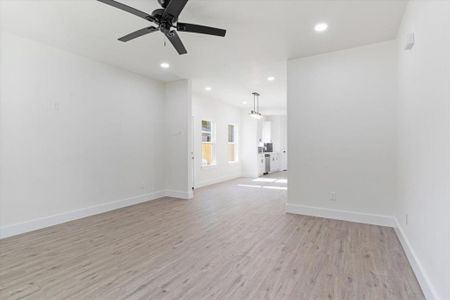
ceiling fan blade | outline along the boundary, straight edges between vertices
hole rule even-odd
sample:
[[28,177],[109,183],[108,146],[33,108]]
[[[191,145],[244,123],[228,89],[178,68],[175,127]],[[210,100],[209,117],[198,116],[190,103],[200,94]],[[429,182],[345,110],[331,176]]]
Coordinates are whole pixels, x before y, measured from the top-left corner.
[[176,50],[180,55],[188,53],[184,46],[176,31],[172,31],[170,32],[165,34]]
[[164,19],[168,17],[169,16],[171,16],[171,18],[176,20],[185,6],[188,1],[189,0],[170,0],[169,4],[168,4],[163,13],[162,18]]
[[177,25],[177,30],[181,32],[188,32],[205,34],[219,36],[224,37],[226,33],[226,30],[212,27],[194,24],[184,23],[178,22]]
[[129,6],[113,0],[96,0],[98,1],[114,7],[122,10],[142,18],[146,19],[146,20],[154,22],[154,17],[142,11],[141,11]]
[[157,27],[151,26],[136,31],[117,39],[123,42],[126,42],[136,38],[159,30],[156,28]]

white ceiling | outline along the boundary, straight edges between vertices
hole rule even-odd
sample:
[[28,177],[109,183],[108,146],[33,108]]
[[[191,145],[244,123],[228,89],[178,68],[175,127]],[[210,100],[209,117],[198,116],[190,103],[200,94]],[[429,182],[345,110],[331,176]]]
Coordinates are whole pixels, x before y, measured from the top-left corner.
[[[117,66],[163,81],[169,81],[184,78],[193,79],[193,90],[197,93],[208,94],[213,98],[243,107],[242,101],[248,101],[248,107],[252,100],[251,92],[255,90],[261,93],[261,107],[268,111],[284,110],[286,106],[286,59],[313,55],[378,42],[395,38],[405,7],[406,2],[401,0],[307,1],[257,0],[253,1],[237,0],[190,0],[180,16],[181,21],[226,28],[228,35],[224,38],[186,33],[179,33],[188,51],[188,55],[178,56],[169,42],[165,48],[162,34],[157,32],[126,43],[121,43],[116,39],[126,34],[149,25],[147,21],[94,0],[1,0],[1,23],[2,29]],[[148,13],[159,7],[156,0],[119,0]],[[328,22],[330,30],[319,34],[312,29],[318,21]],[[172,67],[167,70],[161,70],[159,63],[166,60]],[[265,79],[269,76],[277,77],[275,81],[269,82]],[[205,92],[204,86],[211,86],[213,91]]]

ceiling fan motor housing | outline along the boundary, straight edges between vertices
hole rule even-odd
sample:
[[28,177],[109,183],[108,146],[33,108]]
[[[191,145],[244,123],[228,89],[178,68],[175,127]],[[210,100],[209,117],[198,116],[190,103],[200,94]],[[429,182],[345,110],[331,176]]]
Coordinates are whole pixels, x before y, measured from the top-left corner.
[[168,0],[158,0],[158,3],[164,8],[166,8],[168,4],[170,1]]
[[154,17],[158,20],[160,20],[160,19],[162,16],[164,12],[164,9],[157,9],[152,12],[152,16]]
[[160,25],[161,31],[166,32],[164,31],[170,30],[170,29],[177,20],[177,18],[175,18],[170,15],[167,16],[163,18],[164,10],[165,9],[157,9],[152,12],[152,18],[153,16],[155,20],[153,22],[159,25]]

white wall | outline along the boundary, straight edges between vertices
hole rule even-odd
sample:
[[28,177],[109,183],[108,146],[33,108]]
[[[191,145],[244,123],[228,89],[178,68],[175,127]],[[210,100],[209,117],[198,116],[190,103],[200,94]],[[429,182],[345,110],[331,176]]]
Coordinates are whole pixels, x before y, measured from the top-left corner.
[[[395,195],[395,138],[397,81],[396,70],[397,63],[395,41],[381,43],[307,58],[288,61],[288,128],[289,170],[288,211],[306,213],[327,213],[337,210],[349,211],[370,222],[379,223],[392,222],[392,219],[382,217],[392,215]],[[336,193],[336,201],[330,201],[331,192]]]
[[262,121],[254,119],[249,116],[249,111],[245,109],[241,109],[241,122],[242,126],[241,131],[241,151],[242,173],[242,177],[250,177],[254,178],[259,176],[260,172],[261,173],[259,169],[258,158],[261,159],[261,155],[258,155],[258,150],[259,140],[262,139]]
[[[408,5],[398,36],[399,71],[398,146],[398,200],[395,210],[401,235],[409,245],[410,259],[424,290],[429,299],[450,299],[450,1],[412,1]],[[403,50],[406,35],[414,31],[416,43],[412,50],[408,51]],[[406,224],[406,215],[408,215],[408,224]]]
[[162,146],[166,137],[163,133],[164,89],[163,84],[120,69],[103,64],[3,32],[1,40],[0,164],[0,226],[4,229],[11,225],[92,207],[97,207],[113,201],[128,199],[146,200],[159,196],[164,187],[164,150]]
[[173,82],[167,83],[165,91],[164,124],[163,132],[165,143],[165,150],[163,155],[159,159],[165,161],[164,170],[160,171],[166,175],[166,188],[170,196],[182,198],[192,198],[192,164],[191,153],[187,150],[192,149],[191,122],[192,101],[191,82],[187,80],[180,80]]
[[[195,174],[195,187],[199,187],[227,180],[241,176],[241,162],[240,151],[241,141],[240,137],[241,127],[241,120],[240,109],[216,100],[200,95],[193,95],[192,106],[192,111],[194,126],[194,154],[196,158],[194,174]],[[210,120],[214,122],[216,127],[216,157],[217,165],[202,167],[201,156],[201,120]],[[229,163],[227,155],[228,133],[228,124],[235,124],[237,131],[237,140],[238,162]]]

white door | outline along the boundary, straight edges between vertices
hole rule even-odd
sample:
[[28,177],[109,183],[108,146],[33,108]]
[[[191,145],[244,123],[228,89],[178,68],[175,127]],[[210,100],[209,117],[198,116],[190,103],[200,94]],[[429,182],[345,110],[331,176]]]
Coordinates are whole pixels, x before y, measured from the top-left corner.
[[195,149],[196,145],[195,143],[196,139],[195,134],[196,133],[195,128],[195,118],[196,117],[192,116],[192,139],[191,150],[192,168],[192,190],[194,190],[195,186],[195,170],[196,166],[195,155]]

